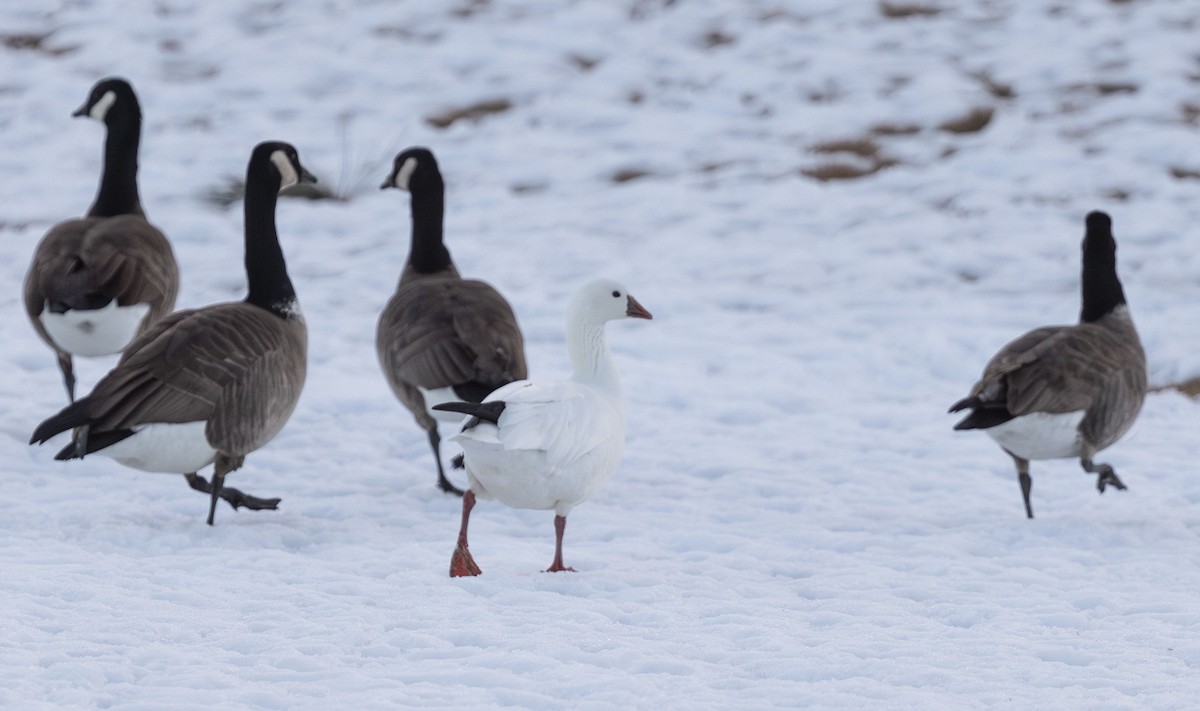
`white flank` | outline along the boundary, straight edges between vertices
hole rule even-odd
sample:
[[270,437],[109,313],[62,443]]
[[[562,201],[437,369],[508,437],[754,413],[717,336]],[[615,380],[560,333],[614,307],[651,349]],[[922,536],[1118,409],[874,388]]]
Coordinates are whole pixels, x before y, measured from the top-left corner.
[[1080,452],[1078,427],[1084,416],[1084,410],[1055,414],[1047,413],[1032,413],[984,430],[990,436],[1005,449],[1025,459],[1032,460],[1078,456]]
[[216,451],[208,442],[205,435],[206,421],[173,424],[159,423],[147,425],[137,430],[135,434],[96,453],[113,459],[125,465],[142,471],[180,474],[195,472],[214,461]]
[[118,306],[115,299],[100,309],[80,310],[72,309],[60,314],[51,312],[47,303],[39,319],[54,343],[59,348],[71,354],[83,356],[103,356],[121,352],[137,334],[140,326],[150,308],[149,304],[137,303],[124,307]]
[[270,158],[272,162],[277,168],[281,176],[281,189],[299,183],[299,175],[294,165],[284,151],[280,150],[276,150],[271,154]]
[[108,112],[117,99],[116,94],[112,91],[107,91],[91,108],[88,115],[94,119],[103,122]]

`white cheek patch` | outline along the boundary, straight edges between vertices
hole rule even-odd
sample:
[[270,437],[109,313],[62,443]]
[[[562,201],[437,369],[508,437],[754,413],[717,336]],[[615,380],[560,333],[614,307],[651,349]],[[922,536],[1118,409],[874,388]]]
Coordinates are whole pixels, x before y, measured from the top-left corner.
[[117,99],[116,94],[112,91],[107,91],[92,107],[89,112],[89,116],[94,119],[103,122],[108,112]]
[[278,170],[281,176],[281,189],[299,183],[299,175],[295,167],[283,150],[276,150],[269,157]]
[[394,182],[395,187],[408,191],[409,182],[418,165],[417,159],[411,157],[405,160],[405,161],[396,175]]

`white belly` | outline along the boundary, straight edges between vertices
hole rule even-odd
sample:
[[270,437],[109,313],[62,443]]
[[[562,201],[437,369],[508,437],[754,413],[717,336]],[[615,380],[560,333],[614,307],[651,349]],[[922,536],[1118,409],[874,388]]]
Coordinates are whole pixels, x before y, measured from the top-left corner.
[[159,423],[147,425],[137,430],[135,434],[96,453],[109,457],[127,466],[144,471],[182,474],[195,472],[214,461],[217,452],[208,442],[205,436],[205,421],[176,424]]
[[548,461],[544,450],[505,450],[498,444],[474,441],[456,436],[451,439],[460,443],[465,449],[465,463],[472,491],[484,499],[495,499],[512,508],[545,510],[554,509],[558,515],[566,516],[571,509],[591,497],[608,479],[620,460],[624,441],[617,439],[607,445],[593,449],[571,463],[555,465]]
[[72,309],[60,314],[50,312],[48,303],[39,318],[48,335],[58,348],[72,354],[91,357],[120,353],[137,334],[141,323],[150,309],[149,303],[138,303],[122,307],[114,300],[100,309],[82,310]]
[[1018,417],[984,431],[1003,447],[1023,459],[1032,460],[1078,456],[1080,452],[1080,438],[1078,427],[1085,413],[1081,411],[1057,414],[1045,413],[1034,413]]

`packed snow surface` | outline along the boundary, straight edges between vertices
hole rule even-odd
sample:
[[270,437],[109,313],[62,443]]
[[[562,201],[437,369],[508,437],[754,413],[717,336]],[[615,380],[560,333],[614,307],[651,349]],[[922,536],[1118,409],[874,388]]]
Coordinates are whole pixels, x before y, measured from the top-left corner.
[[[1193,709],[1200,689],[1200,406],[1173,386],[1200,376],[1200,3],[1167,1],[949,0],[675,0],[556,2],[541,0],[202,2],[195,0],[55,0],[0,3],[0,280],[6,284],[0,354],[0,707],[15,709],[738,708]],[[21,283],[35,244],[53,223],[86,211],[100,175],[103,126],[69,115],[104,75],[127,76],[142,99],[141,193],[149,217],[171,237],[182,268],[181,308],[238,299],[245,293],[239,187],[252,146],[264,139],[290,140],[333,199],[280,201],[279,233],[310,332],[309,382],[288,427],[228,481],[254,495],[284,499],[277,512],[218,511],[215,528],[203,524],[208,501],[177,476],[141,473],[101,457],[54,463],[66,435],[39,449],[26,445],[34,426],[66,404],[53,353],[35,336],[21,305]],[[400,148],[430,146],[447,180],[446,241],[462,273],[489,281],[511,300],[525,333],[533,378],[568,375],[563,323],[568,296],[596,275],[621,279],[656,320],[610,324],[608,335],[625,387],[630,421],[625,456],[611,482],[569,517],[564,557],[579,573],[541,574],[553,556],[553,514],[479,503],[470,540],[482,577],[448,578],[461,501],[438,492],[426,437],[387,389],[373,352],[375,321],[399,277],[410,231],[407,194],[377,189]],[[965,394],[995,350],[1030,327],[1076,321],[1083,215],[1096,208],[1113,215],[1122,280],[1150,362],[1151,394],[1133,431],[1101,456],[1130,488],[1103,494],[1071,459],[1033,464],[1035,520],[1025,520],[1012,461],[981,432],[954,432],[946,407]],[[76,361],[82,394],[116,361],[111,357]]]

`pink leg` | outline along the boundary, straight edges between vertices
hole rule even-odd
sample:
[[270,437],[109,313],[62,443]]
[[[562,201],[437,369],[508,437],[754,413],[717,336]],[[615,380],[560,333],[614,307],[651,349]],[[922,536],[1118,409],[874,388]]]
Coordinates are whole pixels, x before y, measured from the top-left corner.
[[481,571],[473,559],[468,548],[467,537],[468,522],[470,513],[475,503],[475,495],[468,489],[463,496],[462,520],[456,548],[452,556],[450,567],[450,577],[479,576]]
[[564,566],[562,556],[562,543],[566,522],[566,517],[556,515],[555,520],[556,542],[556,550],[554,560],[549,568],[542,572],[560,572],[564,571],[571,572],[576,572],[575,569]]

